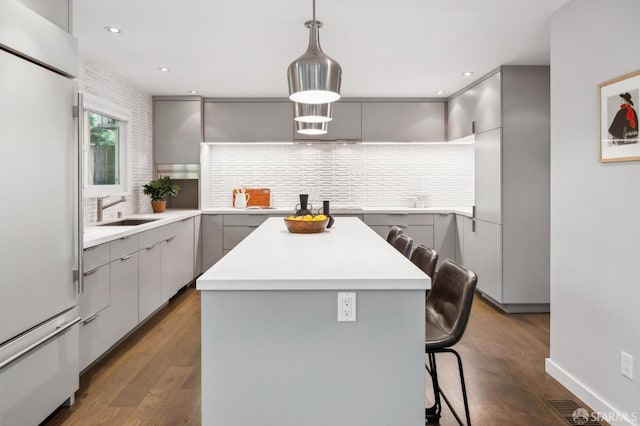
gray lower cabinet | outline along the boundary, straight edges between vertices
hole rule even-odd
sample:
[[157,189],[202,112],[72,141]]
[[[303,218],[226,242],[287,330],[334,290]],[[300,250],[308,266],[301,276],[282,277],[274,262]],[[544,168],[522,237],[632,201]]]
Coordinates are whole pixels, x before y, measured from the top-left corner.
[[141,249],[139,253],[139,266],[138,277],[139,281],[138,320],[142,321],[159,308],[165,301],[162,296],[161,285],[162,278],[160,265],[162,264],[161,247],[162,242],[158,242]]
[[193,233],[194,225],[194,219],[191,218],[165,226],[170,231],[167,239],[160,245],[162,262],[160,267],[162,275],[162,296],[165,301],[172,297],[182,287],[189,283],[193,278],[194,237]]
[[[403,229],[403,233],[412,238],[414,247],[419,244],[423,244],[438,251],[444,250],[448,256],[455,256],[454,248],[455,228],[452,218],[441,218],[435,219],[440,215],[415,213],[379,214],[364,214],[364,222],[382,237],[386,238],[390,228],[393,226],[398,226]],[[436,234],[435,229],[436,224],[438,228],[437,234],[440,240],[438,242],[435,238]]]
[[176,98],[164,99],[160,97],[154,98],[153,107],[153,131],[154,153],[154,164],[200,164],[200,144],[202,140],[202,99],[193,97],[182,99]]
[[194,217],[194,227],[193,231],[194,245],[193,270],[193,277],[197,277],[199,275],[203,272],[202,265],[202,222],[201,215],[197,215],[199,216]]
[[269,217],[273,217],[266,214],[232,214],[223,216],[223,250],[228,251],[232,249],[252,232]]
[[474,219],[475,221],[475,233],[474,268],[472,268],[478,276],[477,289],[497,302],[503,302],[502,252],[502,226],[492,223]]
[[439,256],[436,268],[446,259],[454,260],[456,257],[456,252],[457,230],[455,216],[454,214],[436,214],[434,216],[433,247],[437,247],[437,249]]
[[115,342],[123,337],[138,324],[138,253],[134,252],[110,263],[111,283],[111,308],[115,314],[112,320],[112,325],[113,341]]
[[180,288],[192,281],[195,276],[194,267],[194,258],[195,244],[194,240],[195,218],[190,218],[84,250],[83,254],[84,264],[84,291],[80,296],[79,309],[82,320],[80,330],[80,370],[84,370],[159,308]]
[[223,244],[223,215],[202,214],[201,218],[202,226],[202,264],[203,272],[207,270],[223,257],[224,253]]
[[213,100],[204,102],[204,142],[284,142],[292,140],[293,104],[287,101],[266,101],[262,102],[222,101]]
[[474,219],[464,216],[459,216],[461,219],[463,231],[462,262],[462,264],[477,273],[476,252],[476,224]]
[[362,140],[376,142],[423,142],[442,141],[446,140],[445,129],[445,102],[364,102],[362,106]]

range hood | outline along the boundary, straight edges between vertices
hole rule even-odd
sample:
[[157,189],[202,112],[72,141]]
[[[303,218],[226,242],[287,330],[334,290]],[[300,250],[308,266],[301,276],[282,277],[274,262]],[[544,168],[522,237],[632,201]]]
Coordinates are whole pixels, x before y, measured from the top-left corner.
[[155,164],[156,171],[155,176],[168,176],[172,179],[200,179],[200,164]]

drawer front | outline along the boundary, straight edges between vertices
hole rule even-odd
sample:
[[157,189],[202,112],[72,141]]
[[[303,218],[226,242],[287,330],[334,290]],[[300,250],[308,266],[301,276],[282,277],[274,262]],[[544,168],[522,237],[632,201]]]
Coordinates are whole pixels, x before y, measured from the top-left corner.
[[434,215],[429,214],[394,213],[396,214],[364,214],[364,222],[368,225],[387,225],[391,226],[396,225],[396,226],[421,225],[434,225]]
[[[0,387],[2,398],[0,405],[0,425],[34,425],[39,424],[79,388],[78,351],[78,324],[67,329],[32,351],[0,370]],[[77,316],[77,311],[74,309],[30,332],[22,338],[8,345],[6,354],[0,351],[0,362],[5,360],[20,349],[12,348],[18,346],[22,349],[55,332],[57,327],[71,323]]]
[[110,262],[110,243],[106,243],[83,250],[83,272],[89,271],[106,264]]
[[112,261],[117,260],[134,252],[138,251],[139,239],[138,234],[134,234],[129,236],[118,239],[111,242],[110,255],[110,260]]
[[223,222],[224,226],[258,226],[271,216],[264,214],[233,214],[231,215],[224,215]]
[[88,271],[83,274],[83,280],[84,292],[80,294],[79,301],[80,315],[83,320],[92,315],[104,309],[110,305],[110,265],[108,264]]
[[112,308],[108,307],[97,314],[82,320],[80,328],[80,371],[84,370],[109,349],[116,341],[112,328],[112,317],[113,313]]
[[139,243],[138,245],[140,250],[145,249],[163,241],[175,235],[175,229],[170,224],[164,226],[140,233],[139,236]]
[[257,228],[257,224],[256,226],[225,226],[223,230],[223,250],[230,250],[232,249],[252,232]]

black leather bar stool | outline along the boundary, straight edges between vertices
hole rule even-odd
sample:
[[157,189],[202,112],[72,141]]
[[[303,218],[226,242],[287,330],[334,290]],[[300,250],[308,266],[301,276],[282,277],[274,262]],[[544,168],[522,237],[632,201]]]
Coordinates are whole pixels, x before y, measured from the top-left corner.
[[476,274],[465,267],[447,259],[441,265],[433,282],[431,290],[426,300],[425,337],[425,352],[428,356],[429,364],[426,368],[431,376],[434,390],[435,402],[432,407],[426,408],[425,412],[427,420],[440,418],[441,409],[440,395],[442,397],[460,425],[464,424],[439,386],[437,373],[436,358],[436,353],[453,353],[457,359],[467,424],[471,425],[462,361],[458,352],[451,348],[462,338],[469,319],[477,278]]
[[435,269],[437,261],[439,256],[437,251],[423,244],[418,244],[411,254],[410,260],[431,278],[434,278]]
[[409,257],[413,243],[413,241],[410,237],[405,234],[401,234],[396,237],[392,245],[406,257]]
[[393,244],[393,243],[397,237],[399,235],[403,233],[403,229],[397,226],[392,226],[389,230],[388,234],[386,239],[388,243]]

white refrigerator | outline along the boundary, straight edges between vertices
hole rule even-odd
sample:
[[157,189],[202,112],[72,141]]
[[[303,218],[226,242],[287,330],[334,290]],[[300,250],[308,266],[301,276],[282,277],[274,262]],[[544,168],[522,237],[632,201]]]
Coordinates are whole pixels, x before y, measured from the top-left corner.
[[61,404],[73,402],[73,394],[78,388],[78,328],[77,295],[80,283],[75,280],[79,266],[79,226],[77,132],[73,116],[75,98],[73,77],[76,65],[76,40],[70,35],[13,0],[0,0],[0,200],[0,365],[0,426],[37,425]]

